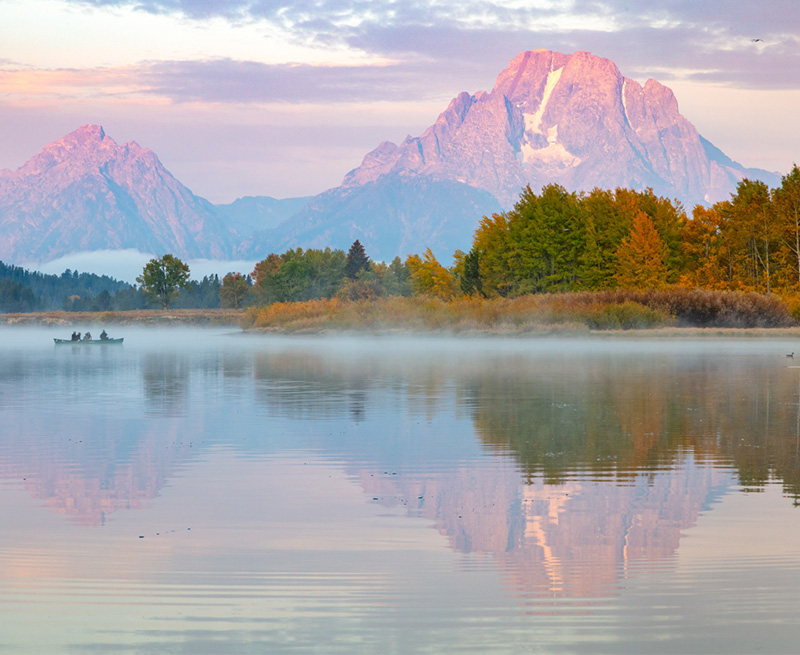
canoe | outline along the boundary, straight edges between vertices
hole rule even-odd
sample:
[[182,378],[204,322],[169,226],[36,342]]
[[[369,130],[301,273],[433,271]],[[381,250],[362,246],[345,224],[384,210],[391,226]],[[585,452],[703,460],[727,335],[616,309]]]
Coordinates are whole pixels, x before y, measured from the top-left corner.
[[70,339],[62,339],[54,338],[55,345],[78,345],[82,346],[84,345],[88,346],[99,345],[117,345],[123,343],[124,338],[118,338],[102,340],[100,339],[84,340],[74,341]]

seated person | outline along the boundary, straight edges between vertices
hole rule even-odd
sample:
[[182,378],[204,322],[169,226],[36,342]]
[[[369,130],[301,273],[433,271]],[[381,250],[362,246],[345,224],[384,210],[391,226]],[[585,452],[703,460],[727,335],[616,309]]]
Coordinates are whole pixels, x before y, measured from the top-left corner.
[[86,341],[92,340],[92,338],[91,333],[87,331],[88,332],[84,335],[83,340],[88,340]]
[[109,337],[108,336],[105,330],[103,330],[100,335],[100,340],[108,340]]

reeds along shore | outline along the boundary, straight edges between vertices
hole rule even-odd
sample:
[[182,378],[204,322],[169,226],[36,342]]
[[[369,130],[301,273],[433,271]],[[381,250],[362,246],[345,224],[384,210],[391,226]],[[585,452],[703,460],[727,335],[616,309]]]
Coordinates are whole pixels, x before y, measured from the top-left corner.
[[620,290],[526,295],[513,298],[486,299],[472,296],[449,300],[425,296],[402,297],[395,296],[353,301],[336,298],[283,303],[247,308],[240,323],[244,329],[259,329],[293,332],[335,330],[380,330],[514,333],[549,331],[555,329],[603,330],[675,327],[758,328],[790,327],[798,324],[784,301],[775,295],[676,288],[650,291]]

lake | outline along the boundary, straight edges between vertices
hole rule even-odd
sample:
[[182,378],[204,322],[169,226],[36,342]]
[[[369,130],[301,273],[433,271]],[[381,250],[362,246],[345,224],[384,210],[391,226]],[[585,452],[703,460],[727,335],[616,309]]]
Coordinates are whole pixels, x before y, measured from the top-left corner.
[[232,330],[114,328],[110,336],[125,336],[123,347],[53,346],[52,337],[69,336],[72,329],[0,330],[0,653],[455,653],[795,653],[800,635],[800,367],[784,353],[798,348],[791,341],[760,339],[487,338],[303,337],[243,335]]

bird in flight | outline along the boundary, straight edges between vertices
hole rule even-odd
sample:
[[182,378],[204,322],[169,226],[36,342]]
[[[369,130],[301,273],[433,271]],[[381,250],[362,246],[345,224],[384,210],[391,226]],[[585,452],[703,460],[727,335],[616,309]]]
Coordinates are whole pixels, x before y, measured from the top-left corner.
[[763,42],[763,39],[759,38],[754,38],[750,40],[755,43],[758,42]]

